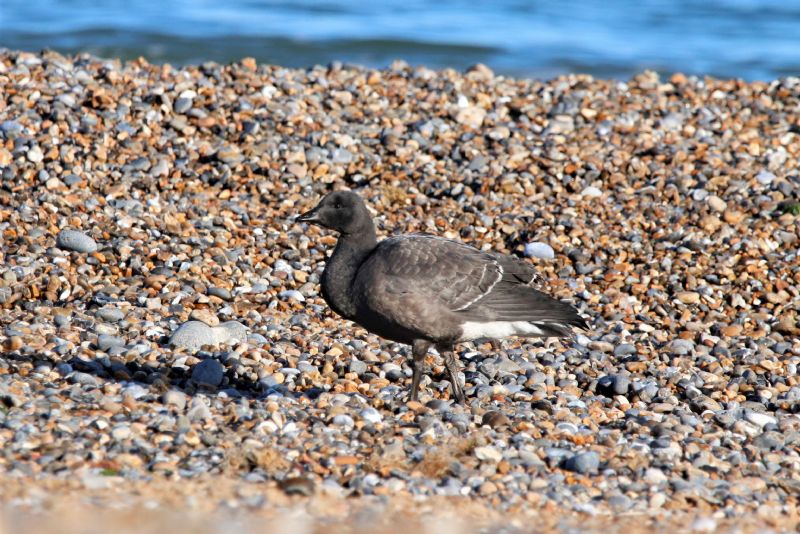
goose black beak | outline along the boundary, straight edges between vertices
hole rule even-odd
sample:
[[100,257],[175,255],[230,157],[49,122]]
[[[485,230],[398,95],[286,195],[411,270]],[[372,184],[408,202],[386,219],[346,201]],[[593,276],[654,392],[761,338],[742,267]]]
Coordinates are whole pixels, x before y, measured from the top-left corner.
[[299,215],[295,218],[295,222],[299,222],[316,223],[319,221],[318,216],[318,208],[314,208]]

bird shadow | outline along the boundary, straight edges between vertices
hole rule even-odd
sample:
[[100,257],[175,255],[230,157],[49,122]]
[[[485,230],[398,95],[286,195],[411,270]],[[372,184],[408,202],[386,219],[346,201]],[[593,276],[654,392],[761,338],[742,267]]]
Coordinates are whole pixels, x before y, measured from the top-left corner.
[[[223,364],[223,382],[217,387],[195,382],[192,378],[193,366],[173,366],[137,360],[125,362],[121,357],[98,351],[93,359],[76,355],[60,360],[37,353],[24,353],[18,350],[4,352],[3,359],[7,367],[5,375],[17,374],[28,378],[39,366],[47,365],[58,374],[59,378],[44,377],[40,380],[45,387],[77,385],[88,391],[95,389],[103,389],[106,384],[117,383],[126,388],[136,384],[144,388],[157,399],[170,390],[178,391],[192,398],[198,395],[210,396],[223,394],[230,398],[263,399],[276,393],[284,397],[296,399],[303,397],[315,399],[325,391],[317,387],[301,391],[293,391],[281,383],[268,386],[258,380],[236,375],[233,366]],[[212,359],[222,362],[225,358],[223,352],[199,352],[194,355],[175,350],[174,357],[193,356],[201,361]]]

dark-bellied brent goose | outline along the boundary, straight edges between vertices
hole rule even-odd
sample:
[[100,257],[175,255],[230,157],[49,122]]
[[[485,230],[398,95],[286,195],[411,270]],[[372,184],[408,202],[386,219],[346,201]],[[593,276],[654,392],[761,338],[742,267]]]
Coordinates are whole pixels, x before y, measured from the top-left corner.
[[425,234],[412,234],[390,237],[378,242],[372,217],[360,196],[351,191],[335,191],[325,196],[316,207],[298,216],[295,221],[315,224],[339,232],[338,244],[327,262],[321,280],[322,295],[330,307],[338,314],[389,340],[411,345],[413,358],[411,400],[417,400],[425,354],[434,345],[443,357],[448,372],[453,396],[461,403],[465,401],[453,348],[456,343],[485,338],[496,340],[511,336],[540,337],[562,337],[570,335],[572,327],[586,328],[586,323],[572,306],[546,295],[532,286],[538,277],[532,265],[516,257],[486,252],[452,240]]

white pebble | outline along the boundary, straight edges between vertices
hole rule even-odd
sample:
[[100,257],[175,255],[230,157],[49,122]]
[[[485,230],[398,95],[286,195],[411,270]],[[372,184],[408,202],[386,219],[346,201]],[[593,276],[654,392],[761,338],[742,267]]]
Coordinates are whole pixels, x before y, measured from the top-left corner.
[[755,177],[758,182],[763,185],[768,185],[772,183],[776,179],[776,175],[769,171],[765,170],[761,170]]
[[668,480],[665,474],[660,469],[656,468],[649,468],[645,471],[644,478],[645,482],[651,485],[657,485],[664,482]]
[[171,336],[170,341],[172,345],[194,351],[198,350],[204,345],[213,345],[218,342],[213,328],[200,321],[188,321],[180,326]]
[[474,452],[476,457],[480,460],[495,462],[496,463],[501,461],[503,457],[501,452],[496,448],[489,446],[482,447],[477,447]]
[[554,259],[555,255],[553,248],[548,245],[548,244],[540,242],[533,242],[526,244],[524,253],[526,257],[534,257],[542,259]]
[[376,424],[382,422],[382,416],[379,411],[373,408],[369,407],[361,411],[360,415],[363,420],[368,423],[372,424]]
[[581,195],[586,197],[590,197],[594,198],[602,196],[602,192],[599,188],[592,186],[588,186],[582,191]]
[[305,302],[305,297],[297,290],[284,290],[279,293],[279,298],[286,300],[291,299],[295,300],[299,302]]
[[117,441],[121,441],[127,439],[131,436],[131,428],[127,425],[118,425],[112,429],[111,436]]
[[768,424],[777,424],[777,419],[774,417],[767,414],[748,410],[745,413],[745,419],[750,422],[762,428]]
[[711,195],[707,197],[706,202],[711,209],[717,212],[724,212],[727,207],[727,203],[719,197],[715,195]]
[[717,528],[717,521],[710,517],[702,517],[696,519],[691,526],[691,530],[695,532],[714,532]]
[[169,342],[174,346],[184,348],[191,351],[197,351],[204,345],[217,345],[223,343],[232,344],[246,340],[247,334],[247,328],[237,321],[228,321],[216,327],[211,327],[200,321],[192,320],[181,325],[172,335]]
[[354,426],[354,420],[349,415],[345,414],[340,414],[333,417],[332,422],[334,425],[344,427],[350,428]]

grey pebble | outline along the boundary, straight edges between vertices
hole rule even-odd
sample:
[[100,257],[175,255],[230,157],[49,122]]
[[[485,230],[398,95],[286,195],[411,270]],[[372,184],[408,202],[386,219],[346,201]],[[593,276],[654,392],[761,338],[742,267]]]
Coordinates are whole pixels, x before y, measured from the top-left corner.
[[354,158],[353,154],[346,149],[338,148],[333,151],[332,160],[334,163],[345,164],[349,164]]
[[694,349],[694,344],[691,340],[679,339],[674,339],[671,344],[671,349],[673,354],[680,355],[687,355],[691,353]]
[[733,426],[738,419],[736,414],[732,411],[726,410],[715,413],[714,420],[720,425],[725,428],[729,428]]
[[214,328],[219,338],[221,338],[220,343],[242,342],[247,339],[248,330],[246,326],[237,321],[227,321]]
[[81,372],[73,372],[69,377],[70,382],[83,385],[90,385],[94,386],[98,385],[98,381],[95,376],[87,373]]
[[128,170],[133,170],[146,171],[150,169],[151,165],[149,159],[145,157],[140,156],[127,163],[123,169]]
[[67,229],[59,232],[56,238],[56,246],[62,249],[83,253],[92,253],[97,251],[98,246],[94,239],[79,231]]
[[570,457],[566,460],[564,465],[567,470],[583,474],[592,474],[598,471],[600,462],[599,455],[593,451],[586,452],[582,452]]
[[9,287],[0,287],[0,304],[5,304],[11,297],[13,293],[11,288]]
[[63,178],[63,182],[68,186],[71,187],[81,182],[82,181],[81,177],[78,176],[74,174],[68,174]]
[[292,326],[305,326],[309,320],[309,316],[305,314],[299,313],[301,314],[295,314],[290,318],[289,323]]
[[200,362],[193,368],[191,378],[194,383],[216,387],[222,383],[224,376],[224,367],[217,359],[208,359]]
[[134,399],[140,399],[149,395],[150,395],[150,391],[138,383],[134,382],[129,383],[123,388],[122,393],[124,396],[128,396]]
[[126,343],[124,339],[112,335],[106,334],[100,334],[97,339],[97,347],[102,351],[106,352],[115,347],[124,347]]
[[619,374],[621,375],[607,375],[598,379],[597,388],[597,392],[606,396],[611,397],[617,395],[625,395],[628,393],[631,383],[630,379],[625,375]]
[[277,386],[280,384],[274,375],[268,375],[259,381],[260,386],[264,389],[269,389]]
[[205,345],[214,345],[218,343],[218,336],[213,328],[200,321],[188,321],[180,326],[171,336],[170,342],[173,346],[186,349],[192,351],[196,351]]
[[721,411],[722,407],[718,402],[705,395],[698,395],[690,401],[690,407],[695,411],[699,413],[709,410],[715,412]]
[[191,98],[184,97],[180,97],[176,99],[173,105],[173,111],[176,113],[182,114],[188,111],[192,107],[193,101]]
[[118,308],[112,307],[105,307],[101,308],[95,312],[95,316],[107,322],[115,323],[120,321],[125,318],[125,313]]
[[367,372],[369,366],[364,362],[354,358],[350,360],[349,368],[349,372],[354,373],[360,376]]
[[219,287],[213,287],[209,288],[207,292],[209,296],[214,296],[226,301],[230,301],[232,298],[231,292],[227,289]]
[[763,450],[772,451],[783,449],[785,442],[785,438],[781,433],[773,431],[768,431],[757,436],[753,441],[753,445]]
[[17,136],[22,132],[24,128],[19,122],[11,120],[7,120],[0,123],[0,132],[2,132],[5,138],[13,138]]
[[58,363],[55,368],[58,373],[63,376],[66,376],[73,372],[73,368],[70,364],[66,363]]
[[635,346],[632,344],[624,343],[626,344],[621,344],[615,347],[613,354],[617,358],[635,354],[638,352]]
[[305,374],[313,375],[318,372],[318,367],[308,363],[308,362],[302,361],[297,363],[297,370]]
[[257,333],[250,333],[247,337],[247,341],[251,344],[258,346],[259,345],[265,345],[269,343],[268,339],[262,335]]

